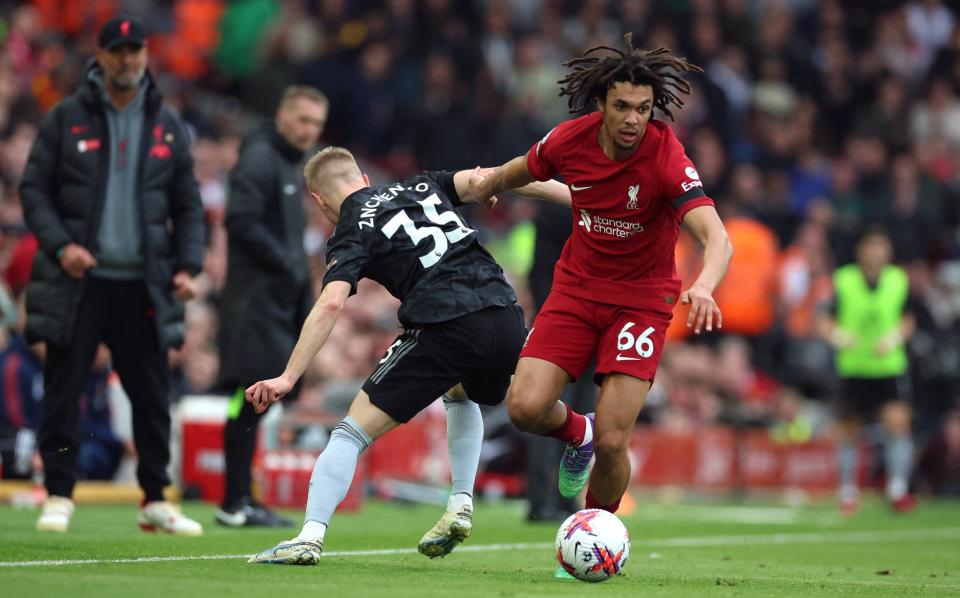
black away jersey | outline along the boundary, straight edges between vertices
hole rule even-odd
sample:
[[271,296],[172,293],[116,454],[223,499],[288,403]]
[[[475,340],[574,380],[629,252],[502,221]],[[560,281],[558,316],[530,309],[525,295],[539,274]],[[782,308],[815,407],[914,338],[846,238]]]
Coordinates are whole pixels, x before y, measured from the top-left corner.
[[448,321],[493,306],[506,306],[516,302],[516,295],[505,279],[501,268],[478,241],[476,231],[468,227],[453,209],[461,204],[450,172],[424,172],[401,182],[361,189],[348,196],[341,207],[340,220],[327,246],[327,271],[324,277],[324,285],[337,280],[350,282],[354,294],[358,280],[364,277],[377,281],[402,302],[397,317],[405,327]]

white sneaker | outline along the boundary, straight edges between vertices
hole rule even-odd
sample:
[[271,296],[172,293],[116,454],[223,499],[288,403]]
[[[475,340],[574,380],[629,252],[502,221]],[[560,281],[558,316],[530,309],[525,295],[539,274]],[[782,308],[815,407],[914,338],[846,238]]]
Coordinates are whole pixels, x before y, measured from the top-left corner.
[[204,532],[201,524],[183,515],[176,506],[166,501],[154,501],[145,504],[141,509],[138,520],[139,527],[144,531],[149,532],[161,531],[172,534],[192,536],[200,536]]
[[68,530],[70,519],[75,509],[74,502],[69,498],[53,495],[51,495],[44,501],[41,514],[36,523],[36,529],[40,531],[48,531],[65,532]]
[[418,551],[429,558],[444,557],[450,553],[458,545],[471,535],[472,529],[472,507],[464,504],[457,512],[446,512],[433,528],[426,533],[418,544]]
[[249,558],[248,563],[282,564],[295,565],[315,565],[319,562],[323,548],[323,543],[322,539],[310,540],[295,539],[282,542],[271,548],[262,551]]

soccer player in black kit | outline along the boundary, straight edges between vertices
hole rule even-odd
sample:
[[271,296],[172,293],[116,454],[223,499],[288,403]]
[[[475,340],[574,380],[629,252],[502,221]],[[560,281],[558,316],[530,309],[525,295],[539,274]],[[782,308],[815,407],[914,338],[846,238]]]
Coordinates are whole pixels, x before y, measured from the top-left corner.
[[[299,535],[251,557],[250,562],[309,565],[318,563],[331,514],[347,493],[360,453],[381,435],[410,419],[442,394],[447,411],[448,441],[451,458],[452,490],[445,514],[417,545],[420,552],[429,557],[445,556],[469,535],[472,529],[472,494],[483,433],[479,404],[494,405],[502,402],[526,336],[523,313],[498,264],[478,242],[477,235],[453,209],[474,199],[470,194],[470,178],[481,176],[479,171],[425,172],[401,182],[371,188],[349,151],[331,146],[318,153],[305,165],[304,174],[310,194],[336,228],[327,248],[327,269],[320,296],[307,319],[285,370],[279,377],[258,382],[247,389],[246,398],[260,412],[289,392],[327,339],[347,298],[356,291],[357,281],[365,276],[381,284],[402,301],[397,315],[404,330],[387,351],[354,400],[344,420],[335,428],[323,453],[318,458],[311,477],[305,523]],[[569,201],[565,186],[557,182],[535,183],[525,190],[556,201]]]

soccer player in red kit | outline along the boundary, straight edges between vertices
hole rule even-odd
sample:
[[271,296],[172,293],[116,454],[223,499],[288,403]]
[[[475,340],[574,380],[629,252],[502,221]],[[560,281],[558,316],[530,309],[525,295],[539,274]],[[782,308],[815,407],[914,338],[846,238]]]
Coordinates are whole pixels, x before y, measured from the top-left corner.
[[[511,421],[524,431],[555,437],[569,444],[560,466],[559,487],[564,497],[576,496],[588,481],[587,507],[616,511],[630,478],[628,446],[631,431],[652,384],[674,306],[678,301],[691,306],[687,323],[696,333],[722,326],[722,316],[711,294],[724,276],[733,250],[712,200],[706,195],[696,169],[667,123],[652,119],[654,108],[672,118],[670,106],[682,107],[680,96],[691,90],[680,74],[701,69],[663,49],[647,51],[633,48],[630,34],[626,35],[626,52],[601,45],[564,64],[574,70],[559,83],[573,113],[595,100],[598,110],[556,126],[527,153],[495,169],[476,187],[477,196],[484,197],[559,175],[568,187],[572,205],[573,231],[556,266],[551,294],[534,322],[507,395]],[[675,268],[674,252],[681,220],[705,246],[704,267],[692,285],[683,292]],[[579,415],[557,399],[567,383],[580,375],[594,356],[596,360],[596,381],[601,387],[595,414]],[[597,56],[602,49],[613,55]]]

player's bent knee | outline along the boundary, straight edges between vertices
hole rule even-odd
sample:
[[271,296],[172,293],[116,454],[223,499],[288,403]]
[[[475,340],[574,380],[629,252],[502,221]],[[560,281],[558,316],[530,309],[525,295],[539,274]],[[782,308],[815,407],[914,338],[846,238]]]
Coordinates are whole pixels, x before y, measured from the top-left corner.
[[514,384],[510,388],[507,395],[508,413],[513,424],[522,431],[538,433],[543,432],[543,421],[550,412],[551,407],[556,403],[556,399],[537,393],[533,387]]
[[909,406],[903,402],[891,402],[883,406],[881,417],[884,427],[888,433],[897,436],[904,436],[910,434],[911,424],[911,415]]
[[599,462],[601,461],[611,463],[627,458],[627,452],[629,444],[629,433],[625,433],[620,431],[607,431],[594,436],[594,447],[596,458]]
[[527,400],[522,396],[511,393],[508,397],[508,413],[512,423],[519,429],[523,431],[537,431],[539,426],[540,421],[543,417],[544,413],[534,402]]
[[355,398],[348,411],[348,415],[374,440],[400,425],[400,423],[380,408],[374,405],[367,394],[361,390]]

